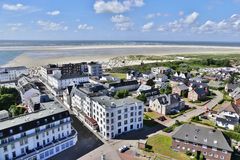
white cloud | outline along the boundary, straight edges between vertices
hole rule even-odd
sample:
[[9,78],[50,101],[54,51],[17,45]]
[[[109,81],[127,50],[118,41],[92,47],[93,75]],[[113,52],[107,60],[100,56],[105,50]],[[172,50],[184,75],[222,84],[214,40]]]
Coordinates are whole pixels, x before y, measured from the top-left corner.
[[150,23],[146,23],[146,24],[142,26],[142,32],[145,32],[152,31],[150,30],[154,27],[154,23],[152,22],[148,22]]
[[116,16],[112,16],[111,20],[114,24],[115,22],[115,26],[117,30],[123,31],[130,30],[132,29],[134,24],[131,22],[130,18],[122,15],[114,15]]
[[236,14],[233,14],[233,15],[225,20],[222,20],[218,22],[213,21],[209,20],[207,21],[203,24],[198,27],[196,31],[198,32],[196,33],[235,33],[240,32],[240,15]]
[[[165,31],[175,32],[179,32],[190,29],[193,24],[195,24],[196,21],[199,16],[199,13],[195,12],[192,13],[188,15],[183,18],[181,18],[177,20],[167,23],[169,24],[163,25],[159,28],[157,30],[162,32]],[[183,14],[185,13],[180,13]]]
[[130,10],[133,7],[142,7],[144,4],[144,0],[126,0],[122,1],[118,0],[112,0],[108,1],[102,0],[97,0],[94,4],[94,9],[96,13],[123,13]]
[[10,11],[17,11],[24,10],[28,9],[28,6],[26,6],[20,3],[16,4],[4,4],[2,5],[2,9]]
[[21,23],[11,23],[7,24],[7,25],[10,30],[11,31],[15,32],[16,31],[21,31],[22,29],[23,24]]
[[196,21],[199,16],[199,14],[200,13],[194,12],[192,13],[186,17],[184,17],[186,18],[182,21],[187,24],[192,24]]
[[146,16],[147,19],[150,19],[161,16],[164,16],[164,14],[162,14],[158,12],[159,13],[151,13]]
[[60,14],[60,11],[59,10],[55,10],[53,11],[47,12],[47,15],[54,16],[56,16]]
[[44,30],[51,31],[57,31],[61,30],[64,31],[68,30],[68,27],[63,24],[63,22],[59,23],[57,23],[49,21],[45,21],[40,20],[36,22],[38,23],[37,24]]
[[79,26],[78,24],[78,29],[81,30],[93,30],[95,28],[92,26],[87,25],[89,24],[80,24]]

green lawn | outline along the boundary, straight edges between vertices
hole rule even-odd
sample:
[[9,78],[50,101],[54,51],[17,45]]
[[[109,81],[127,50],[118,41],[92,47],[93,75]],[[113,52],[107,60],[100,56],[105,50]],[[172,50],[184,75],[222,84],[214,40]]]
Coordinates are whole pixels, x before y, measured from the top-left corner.
[[158,113],[154,112],[145,112],[144,114],[148,117],[152,119],[156,119],[160,117],[160,115]]
[[154,153],[157,153],[163,155],[179,160],[189,160],[190,158],[186,155],[183,153],[174,151],[170,148],[172,144],[172,138],[164,135],[158,134],[160,135],[151,136],[153,137],[148,138],[147,145],[151,146]]
[[126,74],[124,73],[110,73],[111,76],[121,79],[126,79]]

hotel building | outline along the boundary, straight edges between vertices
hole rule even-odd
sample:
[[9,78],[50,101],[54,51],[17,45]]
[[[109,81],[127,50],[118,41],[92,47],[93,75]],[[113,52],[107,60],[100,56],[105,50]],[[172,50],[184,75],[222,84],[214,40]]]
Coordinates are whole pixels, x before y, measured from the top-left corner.
[[5,118],[0,120],[0,160],[7,160],[11,159],[22,160],[42,160],[47,159],[75,145],[77,141],[77,133],[75,129],[71,125],[72,120],[69,113],[62,105],[55,101],[49,101],[51,102],[40,103],[41,109],[28,114],[22,115],[17,117]]

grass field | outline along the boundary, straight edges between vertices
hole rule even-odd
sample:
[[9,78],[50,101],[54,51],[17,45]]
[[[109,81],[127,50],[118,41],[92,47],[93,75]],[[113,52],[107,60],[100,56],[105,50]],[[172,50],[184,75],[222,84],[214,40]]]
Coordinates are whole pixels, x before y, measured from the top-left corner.
[[160,117],[160,115],[158,113],[154,112],[145,112],[144,114],[148,117],[152,119],[156,119]]
[[126,79],[126,74],[124,73],[110,73],[111,76],[121,79]]
[[185,154],[180,152],[176,152],[171,149],[172,141],[171,137],[169,137],[164,135],[158,134],[160,135],[151,136],[153,137],[148,138],[147,145],[152,146],[152,150],[155,154],[156,153],[163,155],[179,160],[189,160],[190,158],[186,155]]

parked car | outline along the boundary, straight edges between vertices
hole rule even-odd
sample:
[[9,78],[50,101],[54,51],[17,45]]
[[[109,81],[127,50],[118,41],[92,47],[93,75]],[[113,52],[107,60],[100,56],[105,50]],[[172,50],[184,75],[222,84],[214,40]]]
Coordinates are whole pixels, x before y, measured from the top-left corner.
[[125,151],[129,150],[129,147],[125,145],[123,146],[118,149],[120,153],[124,153]]

